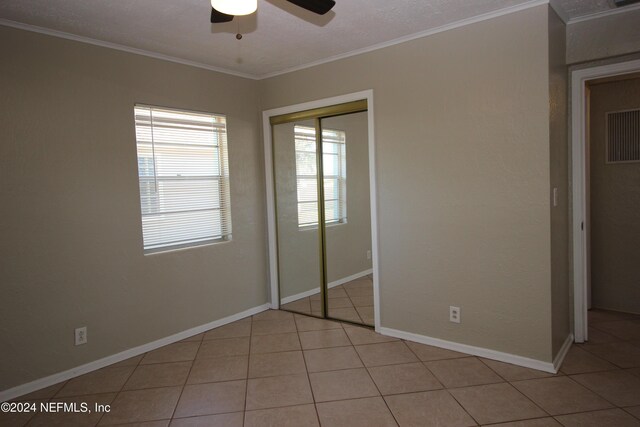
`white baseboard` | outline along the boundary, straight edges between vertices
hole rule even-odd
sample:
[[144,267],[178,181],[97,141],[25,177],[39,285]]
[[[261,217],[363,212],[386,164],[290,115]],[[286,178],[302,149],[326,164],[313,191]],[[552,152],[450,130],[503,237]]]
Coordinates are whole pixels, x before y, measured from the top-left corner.
[[621,315],[629,314],[636,315],[640,315],[640,312],[636,311],[626,311],[622,310],[619,308],[609,308],[601,306],[597,307],[588,307],[588,311],[593,309],[598,310],[605,310],[614,312]]
[[320,292],[320,288],[319,287],[297,294],[283,298],[280,303],[280,306],[314,295],[319,293]]
[[573,334],[569,334],[565,340],[561,348],[556,356],[553,361],[553,366],[556,372],[559,370],[570,348],[574,341],[574,337]]
[[[369,269],[364,271],[363,271],[329,283],[327,285],[328,288],[332,288],[349,282],[373,273],[373,269]],[[304,298],[314,295],[320,292],[320,288],[317,287],[310,290],[297,294],[287,297],[283,298],[280,304],[283,305]]]
[[381,327],[378,332],[384,335],[390,336],[450,350],[508,363],[524,367],[552,373],[557,373],[555,363],[545,362],[534,359],[493,350],[439,339],[407,332],[397,330],[389,328]]
[[27,383],[14,387],[0,392],[0,402],[4,402],[15,398],[70,379],[105,367],[156,349],[166,345],[174,343],[209,330],[262,312],[270,308],[270,304],[264,304],[224,318],[199,326],[189,329],[167,337],[102,358],[92,362],[61,372]]
[[332,288],[349,282],[360,278],[373,273],[373,269],[369,269],[364,271],[363,271],[346,277],[332,282],[328,283],[328,288]]

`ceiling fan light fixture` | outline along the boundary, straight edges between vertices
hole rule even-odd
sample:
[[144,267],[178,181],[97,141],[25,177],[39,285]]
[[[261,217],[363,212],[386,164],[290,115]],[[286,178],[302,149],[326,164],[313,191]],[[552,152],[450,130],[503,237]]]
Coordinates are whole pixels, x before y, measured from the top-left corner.
[[224,14],[237,16],[248,15],[255,12],[257,9],[257,0],[211,0],[211,6],[216,10]]

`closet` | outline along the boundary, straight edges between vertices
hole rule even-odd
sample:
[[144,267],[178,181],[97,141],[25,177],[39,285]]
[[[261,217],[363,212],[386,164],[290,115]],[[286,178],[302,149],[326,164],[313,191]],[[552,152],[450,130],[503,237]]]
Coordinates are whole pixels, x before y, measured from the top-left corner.
[[278,292],[280,309],[313,316],[373,326],[374,320],[370,163],[368,128],[367,99],[270,117],[273,179],[276,233]]

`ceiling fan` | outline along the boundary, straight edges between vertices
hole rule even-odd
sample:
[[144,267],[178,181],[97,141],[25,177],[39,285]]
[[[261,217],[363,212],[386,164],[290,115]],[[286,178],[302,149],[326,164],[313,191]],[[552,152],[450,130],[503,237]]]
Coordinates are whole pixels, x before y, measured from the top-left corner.
[[[256,11],[257,7],[257,0],[211,0],[212,9],[211,16],[211,23],[221,23],[233,21],[234,16],[248,15]],[[289,2],[319,15],[323,15],[332,9],[335,4],[335,0],[286,0]]]

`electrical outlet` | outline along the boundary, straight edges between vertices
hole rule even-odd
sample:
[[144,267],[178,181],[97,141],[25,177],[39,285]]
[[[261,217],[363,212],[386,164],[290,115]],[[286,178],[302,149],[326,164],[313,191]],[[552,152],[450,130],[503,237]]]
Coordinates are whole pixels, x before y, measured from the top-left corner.
[[460,307],[450,306],[450,322],[459,323],[460,323]]
[[88,343],[87,342],[87,327],[85,326],[86,327],[76,328],[75,331],[75,344],[76,346],[84,344]]
[[369,260],[371,260],[372,256],[371,250],[367,250],[367,254],[366,252],[367,258]]

